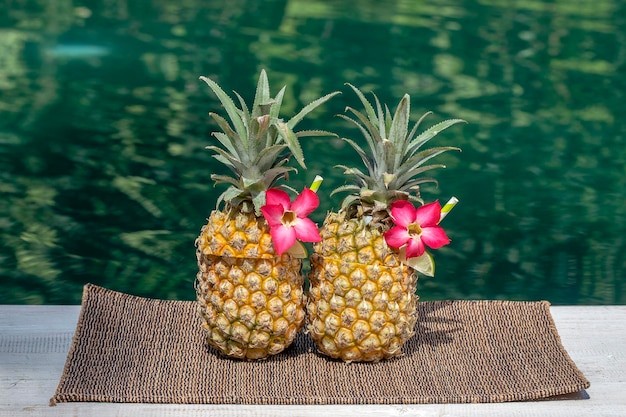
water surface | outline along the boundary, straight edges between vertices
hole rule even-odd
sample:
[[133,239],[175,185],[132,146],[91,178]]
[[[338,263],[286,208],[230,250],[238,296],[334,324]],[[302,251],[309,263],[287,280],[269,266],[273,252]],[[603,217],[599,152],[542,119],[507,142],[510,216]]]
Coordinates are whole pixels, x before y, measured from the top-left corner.
[[[0,303],[79,303],[83,284],[89,282],[140,295],[191,300],[196,267],[193,242],[221,190],[213,187],[209,174],[222,170],[203,147],[213,143],[209,132],[217,129],[206,113],[220,110],[219,103],[197,76],[204,75],[251,100],[259,69],[267,69],[274,92],[287,84],[283,116],[288,116],[316,97],[338,89],[344,93],[311,115],[302,127],[330,129],[344,136],[360,139],[356,131],[334,115],[359,104],[344,82],[375,93],[393,109],[404,93],[412,95],[412,119],[432,110],[425,127],[452,116],[466,119],[470,124],[452,127],[431,143],[461,147],[463,151],[439,159],[448,166],[434,174],[440,186],[423,188],[423,198],[446,200],[455,194],[461,201],[444,223],[453,244],[436,251],[436,277],[419,279],[421,299],[488,298],[523,300],[547,299],[555,304],[624,304],[626,300],[626,127],[626,3],[617,0],[543,1],[330,1],[314,0],[142,1],[0,1],[0,60]],[[299,189],[319,173],[325,177],[322,206],[312,217],[320,224],[326,211],[339,205],[339,198],[327,198],[329,190],[346,182],[335,163],[359,163],[353,151],[338,139],[316,138],[303,142],[309,170],[292,176],[292,185]]]

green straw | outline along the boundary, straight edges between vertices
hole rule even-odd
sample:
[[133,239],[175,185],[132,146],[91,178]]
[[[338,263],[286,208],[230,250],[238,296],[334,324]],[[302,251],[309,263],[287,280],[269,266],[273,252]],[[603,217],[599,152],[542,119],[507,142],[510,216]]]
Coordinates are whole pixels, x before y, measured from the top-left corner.
[[451,197],[449,201],[442,207],[439,221],[443,220],[446,216],[458,202],[459,200],[455,197]]
[[317,192],[320,187],[320,186],[323,181],[323,177],[319,176],[321,175],[316,175],[316,176],[310,187],[310,190],[314,191],[312,192]]

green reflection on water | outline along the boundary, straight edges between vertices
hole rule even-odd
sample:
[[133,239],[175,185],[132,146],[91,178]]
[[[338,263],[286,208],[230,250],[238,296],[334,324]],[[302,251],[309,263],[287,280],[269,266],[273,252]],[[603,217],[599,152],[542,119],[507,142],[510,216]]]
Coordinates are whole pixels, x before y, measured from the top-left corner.
[[[34,1],[23,3],[0,1],[0,52],[0,303],[78,303],[84,282],[151,297],[191,299],[196,268],[193,241],[218,196],[208,177],[220,169],[203,148],[211,142],[210,132],[216,128],[206,114],[220,106],[197,77],[202,74],[216,79],[226,91],[235,89],[250,99],[259,70],[266,67],[273,86],[288,85],[284,101],[285,114],[297,110],[313,98],[340,88],[345,94],[316,111],[305,124],[359,139],[356,132],[334,115],[356,102],[343,85],[345,81],[375,92],[386,103],[395,104],[406,91],[411,95],[414,120],[426,110],[434,111],[430,124],[452,116],[468,120],[471,124],[447,131],[432,144],[460,146],[463,152],[438,159],[449,167],[434,174],[441,185],[424,189],[424,198],[446,200],[454,194],[462,201],[443,224],[454,242],[436,253],[437,277],[419,280],[421,299],[470,298],[546,299],[558,304],[605,304],[626,302],[626,225],[626,161],[624,100],[626,95],[626,5],[618,0],[509,2],[492,0],[458,2],[424,1],[151,1]],[[341,140],[308,138],[303,144],[309,170],[292,177],[294,188],[300,188],[319,173],[325,177],[321,195],[345,181],[333,164],[359,160]],[[325,211],[337,206],[338,199],[324,198],[314,220],[322,222]]]

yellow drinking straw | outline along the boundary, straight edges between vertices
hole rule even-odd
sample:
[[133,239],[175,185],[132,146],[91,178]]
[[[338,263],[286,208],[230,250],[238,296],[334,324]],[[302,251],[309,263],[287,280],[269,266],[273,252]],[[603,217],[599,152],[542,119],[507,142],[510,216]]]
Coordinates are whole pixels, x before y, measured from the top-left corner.
[[316,176],[310,187],[310,190],[314,192],[317,192],[320,186],[323,181],[323,177],[319,176],[321,175],[316,175]]
[[452,209],[458,202],[459,200],[455,197],[451,197],[447,203],[442,207],[439,222],[441,222]]

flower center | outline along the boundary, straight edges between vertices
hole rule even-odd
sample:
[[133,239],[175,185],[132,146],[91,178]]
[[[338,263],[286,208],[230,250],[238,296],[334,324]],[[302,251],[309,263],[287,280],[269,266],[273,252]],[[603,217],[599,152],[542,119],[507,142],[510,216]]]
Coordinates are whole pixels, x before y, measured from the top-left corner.
[[294,211],[286,210],[283,214],[281,218],[281,223],[285,226],[290,227],[294,225],[297,219],[297,216]]
[[419,236],[422,232],[422,230],[419,224],[417,223],[410,223],[407,228],[409,235],[413,237],[415,236]]

